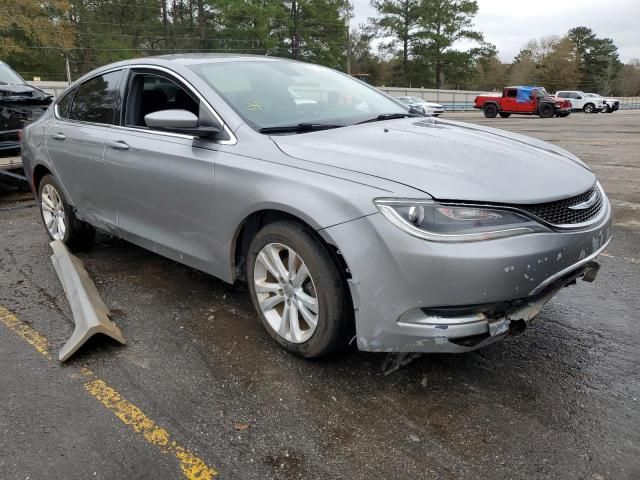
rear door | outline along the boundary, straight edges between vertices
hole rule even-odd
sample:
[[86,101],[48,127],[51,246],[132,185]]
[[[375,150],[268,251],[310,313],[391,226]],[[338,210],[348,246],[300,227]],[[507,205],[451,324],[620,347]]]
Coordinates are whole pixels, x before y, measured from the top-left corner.
[[581,110],[586,102],[583,96],[575,92],[571,92],[570,95],[570,100],[572,104],[572,108]]
[[218,246],[212,244],[214,205],[214,168],[218,145],[214,142],[196,139],[192,136],[155,130],[146,126],[144,116],[157,110],[185,109],[200,116],[200,100],[193,90],[168,72],[150,69],[132,69],[129,76],[122,124],[107,135],[105,152],[106,166],[105,178],[110,185],[117,205],[118,230],[124,238],[163,255],[209,272]]
[[123,70],[116,70],[92,78],[81,84],[63,98],[56,104],[54,113],[55,121],[48,124],[46,128],[46,146],[54,167],[56,175],[71,202],[78,210],[80,217],[101,228],[112,231],[115,226],[116,214],[109,187],[104,181],[104,142],[108,132],[119,116],[121,105],[120,85],[123,75]]
[[501,101],[501,110],[508,112],[517,112],[517,104],[516,100],[517,96],[517,89],[513,88],[507,88],[504,96]]

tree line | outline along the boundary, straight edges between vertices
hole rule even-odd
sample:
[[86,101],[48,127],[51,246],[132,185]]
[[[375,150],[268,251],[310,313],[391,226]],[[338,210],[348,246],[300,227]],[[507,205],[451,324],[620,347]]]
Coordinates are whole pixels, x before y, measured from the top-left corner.
[[[376,85],[435,88],[494,90],[509,84],[542,85],[552,92],[558,89],[578,89],[606,94],[640,96],[640,62],[621,63],[616,45],[611,39],[598,37],[590,28],[574,27],[564,35],[532,40],[525,45],[511,63],[500,62],[497,50],[473,25],[478,9],[477,0],[370,0],[377,15],[348,32],[352,8],[347,0],[3,0],[0,4],[0,57],[29,79],[35,76],[51,80],[65,80],[64,61],[68,59],[73,79],[96,67],[118,60],[148,55],[188,52],[250,53],[292,58],[346,70],[348,50],[352,73]],[[460,49],[461,42],[472,46]]]

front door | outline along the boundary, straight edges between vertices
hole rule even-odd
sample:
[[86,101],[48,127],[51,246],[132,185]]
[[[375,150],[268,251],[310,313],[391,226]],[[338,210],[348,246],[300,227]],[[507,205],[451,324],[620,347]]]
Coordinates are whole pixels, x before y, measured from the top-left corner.
[[118,230],[124,238],[170,258],[206,271],[210,271],[216,249],[212,244],[213,232],[215,158],[218,154],[215,143],[196,139],[190,136],[154,130],[146,126],[144,116],[155,111],[173,109],[185,109],[199,115],[199,100],[190,90],[168,74],[151,70],[133,70],[128,81],[123,126],[114,128],[105,141],[106,178],[112,189],[116,200]]

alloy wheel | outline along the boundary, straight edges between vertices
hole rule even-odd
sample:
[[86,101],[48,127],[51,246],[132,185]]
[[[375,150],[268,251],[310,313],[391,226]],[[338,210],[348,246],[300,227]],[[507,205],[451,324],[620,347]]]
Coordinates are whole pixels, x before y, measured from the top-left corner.
[[46,227],[51,237],[55,240],[63,240],[67,229],[64,205],[58,192],[51,184],[45,184],[41,193],[41,205],[42,216]]
[[315,285],[310,273],[302,258],[294,250],[287,246],[279,243],[270,243],[263,247],[256,258],[255,263],[253,282],[259,306],[270,327],[281,337],[291,343],[304,343],[311,338],[317,327],[319,315],[319,305]]

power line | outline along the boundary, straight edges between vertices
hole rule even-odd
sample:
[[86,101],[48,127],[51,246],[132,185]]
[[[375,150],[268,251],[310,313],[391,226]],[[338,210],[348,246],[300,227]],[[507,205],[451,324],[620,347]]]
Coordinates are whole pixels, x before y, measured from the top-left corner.
[[213,52],[245,51],[252,50],[269,51],[274,50],[268,47],[252,48],[237,48],[233,49],[229,48],[213,49],[191,48],[156,48],[158,49],[140,47],[120,48],[109,48],[87,47],[74,47],[67,49],[61,47],[45,46],[31,46],[9,45],[5,45],[6,48],[15,48],[32,49],[47,50],[76,51],[88,50],[89,51],[141,51],[154,52],[160,54],[168,51],[184,53],[191,52]]

